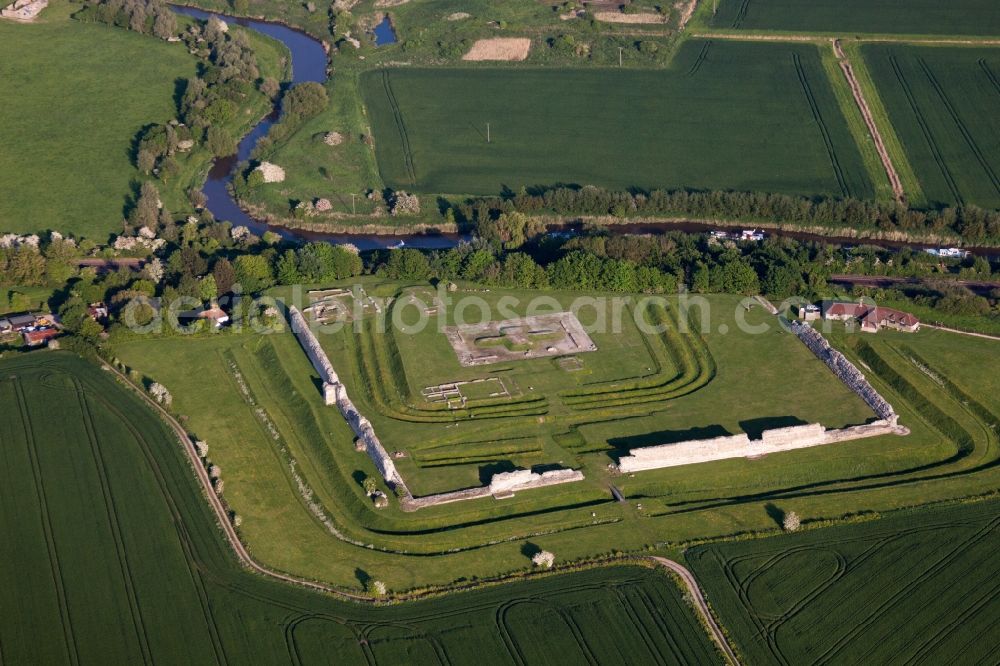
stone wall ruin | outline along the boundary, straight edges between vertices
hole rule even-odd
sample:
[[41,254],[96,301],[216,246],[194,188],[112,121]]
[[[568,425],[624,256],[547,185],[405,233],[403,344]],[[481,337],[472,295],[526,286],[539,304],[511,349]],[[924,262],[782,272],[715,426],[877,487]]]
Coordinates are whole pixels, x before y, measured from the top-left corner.
[[326,405],[337,405],[385,481],[400,493],[400,507],[405,511],[411,511],[431,506],[492,496],[498,498],[511,496],[514,492],[581,480],[585,477],[580,471],[569,469],[559,469],[538,473],[526,470],[494,474],[489,485],[415,498],[411,495],[388,453],[376,435],[370,422],[359,412],[303,315],[296,307],[289,306],[291,328],[323,382],[323,394]]
[[833,349],[822,334],[805,323],[794,321],[791,324],[792,331],[812,352],[830,368],[845,385],[865,401],[878,417],[893,426],[897,425],[898,417],[891,404],[880,395],[856,366],[837,350]]

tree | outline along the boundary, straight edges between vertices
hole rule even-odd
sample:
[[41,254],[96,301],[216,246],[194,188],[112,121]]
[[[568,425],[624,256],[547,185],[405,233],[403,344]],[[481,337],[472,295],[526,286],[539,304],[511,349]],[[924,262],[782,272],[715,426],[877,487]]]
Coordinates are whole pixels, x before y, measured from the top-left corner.
[[177,24],[175,16],[173,12],[165,8],[157,8],[154,18],[153,29],[153,34],[160,39],[167,40],[176,35],[177,28]]
[[214,275],[210,274],[201,278],[198,284],[199,296],[202,301],[207,302],[214,302],[218,297],[218,291]]
[[282,102],[283,111],[294,123],[319,113],[327,107],[328,97],[326,89],[322,84],[314,82],[305,82],[293,86],[288,92]]
[[298,258],[294,250],[288,249],[279,258],[276,265],[276,275],[278,283],[282,285],[290,285],[299,284],[302,280],[298,267]]
[[799,517],[795,511],[789,511],[784,515],[783,522],[783,529],[789,532],[793,532],[799,529],[801,522]]
[[144,226],[155,228],[159,218],[160,200],[159,193],[155,185],[149,181],[144,181],[141,186],[139,195],[129,216],[129,222],[135,228],[140,228]]
[[223,257],[217,260],[213,267],[212,273],[217,285],[217,292],[220,294],[226,294],[230,292],[237,279],[233,265],[229,260]]
[[265,77],[260,84],[259,89],[261,93],[262,93],[271,99],[275,99],[280,92],[280,85],[276,78],[270,77]]
[[543,550],[536,553],[532,556],[532,563],[536,566],[544,568],[551,568],[554,563],[554,554],[548,551]]
[[138,151],[137,158],[137,166],[140,171],[147,175],[151,173],[156,163],[156,155],[151,149],[143,148]]
[[232,155],[236,153],[236,143],[232,136],[223,128],[218,126],[213,125],[208,128],[206,139],[209,150],[217,157],[222,157]]
[[258,293],[275,284],[271,266],[265,257],[261,255],[241,255],[235,259],[233,266],[237,282],[241,284],[244,291],[248,293]]
[[378,485],[376,479],[369,476],[364,479],[363,483],[363,487],[367,495],[372,496],[378,489]]
[[422,280],[427,278],[430,272],[430,267],[427,257],[417,249],[400,249],[391,251],[385,267],[385,272],[387,276],[394,279],[413,280]]

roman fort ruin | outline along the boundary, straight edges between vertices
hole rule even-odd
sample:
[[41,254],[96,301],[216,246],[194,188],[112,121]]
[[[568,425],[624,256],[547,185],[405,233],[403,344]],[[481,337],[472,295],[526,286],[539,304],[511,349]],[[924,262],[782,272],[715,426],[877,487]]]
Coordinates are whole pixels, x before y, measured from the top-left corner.
[[569,469],[557,469],[539,473],[531,470],[518,470],[494,474],[488,485],[421,497],[413,497],[387,451],[377,436],[370,422],[358,411],[304,316],[295,306],[289,306],[289,316],[292,330],[320,378],[322,382],[322,393],[326,405],[336,405],[354,432],[357,438],[387,484],[399,494],[401,507],[405,512],[436,505],[486,497],[501,499],[512,497],[516,492],[582,480],[584,476],[581,471]]

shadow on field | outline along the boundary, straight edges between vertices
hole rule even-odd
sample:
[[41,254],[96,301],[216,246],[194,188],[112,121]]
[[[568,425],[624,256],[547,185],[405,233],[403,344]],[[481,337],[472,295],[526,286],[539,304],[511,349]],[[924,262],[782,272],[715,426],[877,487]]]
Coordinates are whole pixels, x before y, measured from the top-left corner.
[[731,433],[720,425],[696,427],[685,430],[666,430],[609,439],[607,443],[615,449],[608,454],[615,457],[625,454],[629,449],[641,447],[675,443],[689,440],[706,439],[730,435]]
[[803,425],[807,425],[807,422],[793,416],[776,416],[772,417],[764,417],[741,421],[739,424],[743,431],[748,435],[750,439],[760,439],[763,431],[772,429]]
[[488,485],[495,474],[515,471],[517,468],[511,460],[503,460],[484,465],[479,468],[479,479],[481,484]]
[[769,517],[780,527],[784,526],[785,511],[772,503],[769,502],[764,505],[764,508]]

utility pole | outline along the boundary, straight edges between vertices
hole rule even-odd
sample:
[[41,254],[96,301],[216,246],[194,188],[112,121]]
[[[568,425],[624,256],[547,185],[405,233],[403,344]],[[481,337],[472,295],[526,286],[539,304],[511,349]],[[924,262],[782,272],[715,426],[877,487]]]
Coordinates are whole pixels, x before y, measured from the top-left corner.
[[490,134],[490,123],[488,122],[486,123],[487,135],[487,143],[491,143]]
[[352,214],[356,215],[355,198],[355,193],[351,193],[352,199]]

